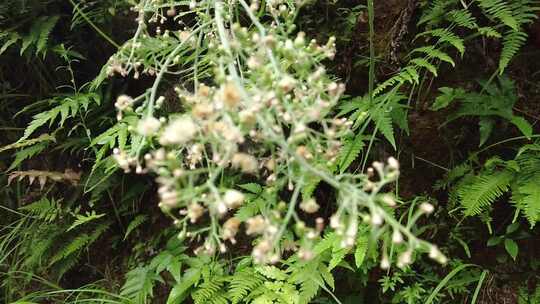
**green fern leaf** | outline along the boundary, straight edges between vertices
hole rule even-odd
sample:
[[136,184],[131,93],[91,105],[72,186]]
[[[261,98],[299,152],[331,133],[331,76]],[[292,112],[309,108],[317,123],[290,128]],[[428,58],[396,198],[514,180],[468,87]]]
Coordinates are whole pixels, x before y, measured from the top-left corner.
[[128,237],[131,232],[143,223],[148,219],[148,216],[146,215],[138,215],[131,221],[126,229],[125,235],[124,236],[124,240]]
[[535,226],[536,222],[540,220],[540,178],[539,178],[529,180],[524,186],[519,187],[519,191],[521,195],[523,195],[522,199],[518,202],[518,206],[522,209],[532,228]]
[[448,63],[455,67],[455,63],[451,57],[446,53],[438,49],[437,49],[433,46],[427,46],[423,47],[417,48],[412,51],[412,53],[417,53],[417,52],[426,54],[428,58],[435,58]]
[[465,50],[463,39],[458,36],[448,29],[444,28],[440,28],[432,30],[428,31],[418,34],[417,37],[428,35],[439,38],[438,43],[447,43],[451,45],[457,49],[463,57]]
[[219,293],[223,285],[223,280],[213,278],[210,280],[206,281],[197,288],[192,294],[192,298],[195,304],[205,304],[212,303],[214,298],[219,295]]
[[61,249],[52,257],[50,261],[50,265],[52,265],[65,258],[80,251],[81,250],[86,247],[90,239],[89,235],[85,234],[83,234],[76,237],[69,242],[66,246]]
[[502,36],[500,33],[493,28],[488,26],[484,27],[480,27],[478,28],[478,32],[482,35],[489,38],[501,38]]
[[255,268],[256,272],[260,273],[262,275],[270,279],[276,280],[279,281],[283,281],[287,279],[287,275],[285,272],[274,266],[268,265],[264,266],[260,266]]
[[438,76],[437,72],[437,68],[432,64],[430,62],[423,58],[415,58],[410,61],[410,62],[420,67],[421,67],[425,68],[435,76]]
[[448,15],[450,21],[454,22],[457,26],[462,27],[469,29],[474,29],[478,27],[476,20],[476,19],[468,9],[461,9],[459,10],[452,10]]
[[48,143],[40,143],[35,145],[34,145],[16,152],[15,155],[15,159],[11,164],[7,171],[10,171],[14,169],[20,164],[24,161],[31,158],[45,150],[48,146]]
[[250,292],[254,290],[258,287],[263,284],[263,278],[252,269],[248,268],[235,272],[230,281],[229,286],[229,297],[233,304],[240,303]]
[[504,35],[503,46],[500,57],[499,64],[499,73],[502,75],[506,69],[510,62],[514,57],[522,46],[526,43],[528,35],[524,32],[514,30],[509,32]]
[[141,267],[141,266],[129,271],[126,275],[126,281],[122,287],[120,295],[128,298],[134,301],[138,304],[146,304],[148,297],[153,298],[153,293],[154,285],[157,281],[162,282],[162,280],[160,276],[152,271],[151,271],[150,267]]
[[508,190],[510,182],[513,177],[512,171],[505,170],[491,174],[486,174],[477,176],[472,180],[470,184],[462,186],[458,191],[462,206],[465,208],[464,214],[468,216],[477,215],[481,213],[483,209],[489,206],[498,198]]
[[504,0],[476,0],[479,2],[479,6],[490,16],[494,18],[498,19],[511,28],[516,31],[520,30],[519,29],[519,23],[513,15],[511,9],[508,5]]
[[357,238],[356,242],[356,246],[354,254],[355,262],[356,267],[359,268],[361,267],[364,261],[368,251],[369,237],[367,230],[365,230],[360,232]]
[[391,117],[390,117],[389,113],[384,110],[378,110],[372,114],[373,119],[376,123],[376,127],[384,136],[390,143],[394,149],[397,149],[394,134]]
[[359,133],[353,139],[349,139],[345,140],[345,143],[340,152],[337,159],[337,163],[341,174],[342,173],[345,172],[356,158],[357,158],[360,153],[365,145],[364,142],[365,137]]
[[105,216],[105,213],[101,214],[96,214],[95,210],[90,212],[87,212],[86,215],[79,214],[75,214],[76,219],[72,225],[67,229],[67,231],[71,231],[77,227]]
[[50,34],[57,23],[59,19],[59,16],[54,16],[52,17],[48,17],[39,24],[40,28],[39,35],[38,39],[36,43],[36,49],[38,54],[40,53],[44,55],[46,54],[46,47]]

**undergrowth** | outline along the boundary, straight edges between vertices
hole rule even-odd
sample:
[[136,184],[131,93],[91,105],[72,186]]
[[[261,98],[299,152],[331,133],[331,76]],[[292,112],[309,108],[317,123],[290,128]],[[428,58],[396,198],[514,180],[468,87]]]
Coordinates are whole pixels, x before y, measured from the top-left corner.
[[[515,75],[519,58],[535,57],[527,38],[536,35],[537,1],[461,0],[405,1],[398,5],[370,0],[354,6],[347,1],[237,0],[174,1],[164,0],[50,1],[5,1],[0,7],[1,114],[0,165],[2,171],[0,247],[0,300],[7,303],[287,303],[496,303],[537,303],[538,294],[537,222],[540,218],[540,148],[536,125],[539,113],[532,101],[537,71],[532,71],[528,82]],[[436,117],[435,134],[450,145],[441,164],[415,152],[415,142],[432,142],[422,132],[420,120]],[[415,160],[429,164],[429,170],[442,170],[427,192],[404,188],[425,172],[415,167]],[[354,86],[356,79],[365,79],[364,85]]]

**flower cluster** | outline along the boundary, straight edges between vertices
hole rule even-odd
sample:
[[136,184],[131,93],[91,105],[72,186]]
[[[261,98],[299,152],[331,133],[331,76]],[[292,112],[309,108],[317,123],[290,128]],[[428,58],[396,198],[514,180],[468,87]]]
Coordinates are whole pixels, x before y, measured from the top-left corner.
[[[255,1],[249,5],[243,0],[228,7],[220,0],[198,2],[188,7],[172,7],[163,12],[159,5],[149,22],[193,14],[199,22],[174,34],[160,27],[155,33],[176,41],[177,47],[171,49],[168,42],[157,44],[167,54],[160,64],[139,64],[137,39],[148,38],[145,15],[152,3],[144,0],[137,8],[140,33],[112,61],[123,59],[122,70],[124,75],[140,68],[155,75],[155,85],[146,93],[134,99],[122,95],[115,104],[121,114],[127,110],[139,120],[131,129],[134,143],[125,151],[115,150],[115,157],[120,167],[127,171],[134,166],[138,173],[153,172],[159,185],[160,208],[173,219],[174,223],[181,230],[180,237],[203,241],[197,252],[224,252],[237,243],[239,232],[255,238],[252,256],[258,263],[274,263],[280,260],[285,250],[296,250],[299,258],[308,259],[314,257],[313,247],[327,224],[342,238],[342,247],[354,247],[360,223],[370,224],[374,231],[392,230],[392,242],[403,243],[406,235],[409,249],[399,258],[398,265],[408,264],[413,250],[428,248],[386,210],[396,204],[390,195],[381,193],[384,186],[396,180],[399,174],[399,163],[392,157],[386,165],[376,161],[366,174],[335,174],[334,169],[340,157],[341,139],[350,134],[352,121],[334,116],[332,111],[344,91],[344,86],[330,78],[321,61],[334,59],[335,51],[335,38],[321,44],[314,40],[308,41],[302,31],[289,37],[295,26],[281,16],[297,12],[297,8],[279,1],[266,1],[271,24],[263,26],[253,12],[259,5]],[[317,216],[313,228],[301,220],[298,211],[315,216],[321,207],[312,190],[321,180],[337,190],[337,212],[329,219]],[[180,73],[183,55],[191,57],[200,56],[189,69],[196,70],[201,62],[212,63],[211,77],[199,79],[198,74]],[[173,98],[156,95],[164,77],[187,75],[195,78],[180,78]],[[241,26],[230,7],[239,5],[253,26]],[[162,104],[178,101],[181,111],[172,113],[162,110]],[[436,259],[441,257],[431,248],[430,255]],[[287,232],[293,232],[294,238],[283,239]],[[429,206],[421,206],[422,213],[429,213]],[[185,82],[195,79],[192,89]],[[246,183],[253,187],[239,187]]]

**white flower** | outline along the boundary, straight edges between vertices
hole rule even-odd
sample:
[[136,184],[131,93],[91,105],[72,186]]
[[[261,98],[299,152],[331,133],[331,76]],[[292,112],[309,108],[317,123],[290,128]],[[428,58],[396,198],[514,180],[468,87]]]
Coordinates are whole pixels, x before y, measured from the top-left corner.
[[318,211],[320,207],[315,200],[316,199],[311,198],[310,199],[303,201],[300,205],[300,207],[304,212],[309,213],[314,213]]
[[160,141],[161,145],[181,144],[185,143],[193,138],[197,132],[198,128],[191,118],[187,117],[182,117],[175,120],[168,125],[161,136]]
[[408,265],[412,262],[412,251],[410,250],[408,250],[404,252],[398,257],[397,267],[402,268]]
[[374,212],[371,216],[371,224],[375,226],[380,226],[384,221],[384,220],[381,215],[378,212]]
[[257,171],[258,167],[258,163],[254,156],[244,153],[235,153],[232,158],[231,162],[233,167],[238,168],[240,168],[243,172],[248,173],[254,173]]
[[227,190],[224,196],[224,201],[227,206],[232,209],[241,206],[244,200],[244,195],[240,192],[236,190]]
[[233,244],[237,241],[235,241],[235,236],[237,233],[240,225],[240,221],[236,218],[233,217],[229,219],[223,224],[223,230],[222,234],[224,239],[226,240],[230,240]]
[[223,103],[229,108],[233,108],[237,106],[241,100],[240,93],[237,87],[234,83],[230,82],[222,86],[221,91]]
[[427,214],[431,214],[434,210],[434,206],[432,204],[425,202],[420,205],[420,210],[425,213]]
[[388,161],[388,165],[390,169],[395,170],[399,170],[399,163],[396,158],[392,157],[389,157],[387,161]]
[[382,260],[381,258],[380,267],[381,269],[386,270],[390,268],[390,262],[387,256],[385,255],[387,254],[384,254]]
[[246,233],[248,235],[256,234],[260,234],[265,231],[266,225],[266,221],[261,215],[257,215],[257,216],[250,218],[246,221],[247,226]]
[[401,233],[397,230],[394,230],[392,236],[392,242],[396,244],[403,242],[403,237]]
[[296,80],[293,78],[289,76],[285,76],[284,78],[279,81],[278,86],[286,93],[287,93],[293,89],[296,84]]
[[187,211],[187,215],[190,219],[191,223],[195,223],[203,214],[204,212],[204,208],[200,205],[197,203],[192,203],[188,206]]
[[156,133],[159,129],[161,124],[159,120],[153,117],[148,117],[139,121],[137,128],[138,133],[144,136],[150,136]]
[[126,109],[132,105],[133,103],[133,98],[129,97],[131,96],[123,95],[119,95],[114,106],[120,111],[122,111]]

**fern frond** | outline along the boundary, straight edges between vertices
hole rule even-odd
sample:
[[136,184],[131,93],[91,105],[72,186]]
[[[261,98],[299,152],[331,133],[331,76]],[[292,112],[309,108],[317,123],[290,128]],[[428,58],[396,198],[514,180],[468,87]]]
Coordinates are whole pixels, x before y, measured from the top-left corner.
[[63,247],[52,257],[50,261],[50,265],[52,265],[67,257],[80,251],[85,248],[90,239],[88,234],[82,234],[69,241],[67,245]]
[[463,57],[465,51],[464,40],[447,28],[438,28],[433,30],[428,31],[418,34],[417,37],[425,36],[427,35],[439,38],[437,43],[440,44],[447,43],[451,45],[457,49]]
[[435,58],[448,63],[455,67],[455,63],[451,57],[446,53],[438,49],[433,46],[424,46],[426,47],[422,47],[414,49],[411,53],[418,53],[416,52],[427,54],[425,55],[429,58]]
[[484,10],[487,15],[492,17],[501,21],[506,25],[516,31],[519,31],[519,23],[517,19],[513,16],[512,11],[507,2],[503,0],[476,0],[479,2],[479,6]]
[[124,240],[129,236],[131,232],[145,222],[148,218],[148,216],[146,215],[138,215],[129,223],[124,236]]
[[450,7],[458,3],[456,0],[435,0],[430,2],[430,6],[424,10],[423,14],[418,23],[419,26],[425,23],[432,25],[437,24],[441,21],[443,16],[447,13]]
[[152,298],[154,285],[156,281],[162,281],[161,277],[150,269],[150,267],[144,267],[140,266],[126,273],[126,281],[122,287],[120,295],[124,296],[134,301],[138,304],[146,304],[148,297]]
[[22,171],[14,171],[8,175],[8,185],[15,179],[21,180],[25,178],[29,178],[29,183],[31,186],[36,179],[37,179],[40,185],[40,188],[43,188],[47,181],[50,180],[56,182],[67,182],[75,186],[80,181],[81,173],[77,173],[67,168],[64,173],[59,172],[47,171],[34,170]]
[[24,206],[19,208],[19,210],[28,212],[31,215],[47,222],[51,222],[55,220],[59,215],[61,211],[61,207],[58,202],[53,199],[51,200],[44,196],[40,200],[30,204]]
[[412,66],[408,66],[403,68],[400,72],[387,80],[376,87],[373,93],[375,96],[378,95],[390,87],[396,87],[405,83],[418,84],[420,77],[417,70]]
[[447,14],[450,21],[454,22],[457,26],[462,27],[469,29],[474,29],[478,27],[476,19],[468,9],[461,9],[457,10],[453,10]]
[[504,34],[503,44],[503,48],[501,52],[499,63],[499,74],[503,74],[507,67],[510,62],[521,48],[526,42],[529,35],[525,32],[512,30]]
[[358,156],[362,150],[365,145],[364,141],[364,137],[362,134],[358,134],[351,139],[346,139],[344,144],[338,156],[336,163],[341,173],[345,172],[351,164]]
[[236,271],[232,277],[231,277],[229,285],[228,296],[232,302],[234,304],[240,303],[249,293],[257,288],[263,284],[263,278],[251,268]]
[[489,38],[500,38],[503,36],[498,31],[491,27],[487,26],[483,27],[479,27],[478,29],[478,32],[482,35]]
[[540,177],[526,181],[528,182],[518,188],[521,199],[517,202],[517,206],[522,209],[525,216],[528,220],[532,228],[535,226],[536,222],[540,220]]
[[74,117],[83,110],[86,111],[91,104],[95,104],[99,105],[101,101],[99,95],[95,93],[80,93],[72,96],[52,99],[51,102],[58,105],[49,110],[34,115],[32,120],[25,130],[23,135],[18,142],[22,142],[28,138],[39,128],[47,124],[50,126],[60,117],[59,127],[62,127],[67,118]]
[[41,143],[49,142],[51,141],[56,142],[56,138],[55,137],[50,135],[51,134],[43,134],[39,136],[39,137],[16,142],[5,146],[0,148],[0,152],[6,151],[9,150],[22,148],[30,146]]
[[430,72],[436,77],[438,76],[437,69],[436,67],[427,60],[423,58],[415,58],[410,61],[411,63],[416,65],[417,66],[422,67],[426,69]]
[[210,280],[206,281],[200,285],[198,287],[192,294],[192,298],[195,304],[202,304],[213,303],[213,299],[217,296],[218,298],[220,297],[219,293],[224,285],[224,280],[217,278],[213,278]]
[[44,142],[46,143],[40,143],[21,150],[16,152],[15,155],[15,159],[11,164],[7,170],[8,171],[10,171],[14,169],[20,164],[24,161],[33,157],[42,152],[48,147],[48,143]]
[[100,214],[96,214],[94,210],[90,212],[85,213],[87,214],[85,215],[79,214],[75,214],[76,219],[73,223],[67,230],[68,231],[75,229],[75,228],[105,216],[105,213]]
[[511,171],[505,170],[489,174],[485,174],[474,177],[470,184],[462,186],[463,187],[457,191],[462,205],[465,209],[464,213],[468,216],[477,215],[481,213],[483,209],[489,206],[498,198],[504,194],[508,190],[513,174]]
[[384,109],[381,109],[371,114],[376,125],[376,128],[380,131],[392,146],[395,149],[397,149],[394,135],[394,131],[391,118],[388,112]]
[[270,279],[281,281],[283,281],[287,279],[287,275],[285,272],[274,266],[268,265],[264,266],[260,266],[255,268],[255,271],[264,276]]

